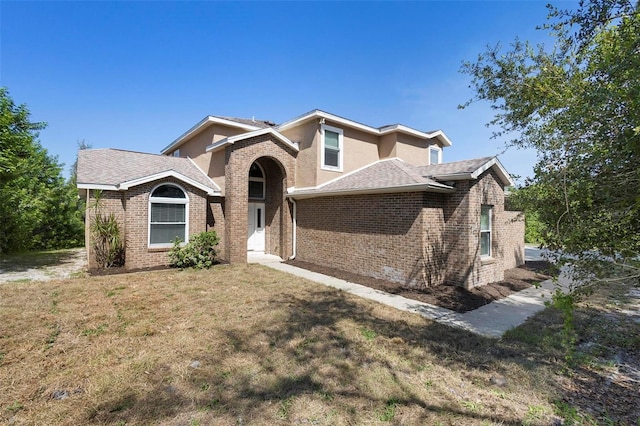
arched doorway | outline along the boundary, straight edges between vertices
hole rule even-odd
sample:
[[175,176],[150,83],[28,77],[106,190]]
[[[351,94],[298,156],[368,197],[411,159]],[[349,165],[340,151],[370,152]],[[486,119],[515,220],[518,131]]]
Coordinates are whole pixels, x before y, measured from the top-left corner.
[[285,257],[288,247],[288,231],[290,227],[290,213],[285,198],[286,185],[285,180],[286,175],[282,166],[278,160],[267,156],[259,158],[252,163],[248,171],[247,244],[247,252],[261,252]]
[[266,177],[264,170],[258,161],[254,161],[251,166],[249,171],[248,186],[248,217],[247,250],[251,252],[264,252],[266,245],[265,220]]

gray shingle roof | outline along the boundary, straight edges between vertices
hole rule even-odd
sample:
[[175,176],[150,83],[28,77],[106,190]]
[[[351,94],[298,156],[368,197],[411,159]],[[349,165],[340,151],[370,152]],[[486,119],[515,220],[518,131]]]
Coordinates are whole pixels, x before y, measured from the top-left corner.
[[273,127],[276,123],[266,120],[261,120],[241,118],[221,116],[211,116],[243,124],[250,125],[261,128]]
[[461,174],[460,175],[473,173],[489,161],[495,157],[483,157],[481,158],[461,161],[425,166],[421,166],[415,167],[417,173],[422,176],[436,178],[436,179],[440,176]]
[[389,192],[394,192],[403,188],[417,186],[428,187],[435,190],[442,190],[446,191],[454,189],[451,187],[440,183],[432,179],[424,177],[416,172],[416,167],[410,165],[398,159],[391,159],[374,163],[369,166],[338,179],[330,182],[317,188],[309,189],[303,189],[294,191],[293,196],[306,194],[311,195],[321,195],[345,192],[360,192],[386,190]]
[[219,190],[215,183],[188,158],[174,157],[114,149],[88,149],[79,151],[78,155],[77,176],[77,184],[86,186],[95,185],[118,186],[124,183],[141,179],[166,172],[174,172],[181,175],[214,192]]
[[411,190],[421,190],[443,192],[449,192],[455,188],[438,180],[444,181],[464,179],[472,179],[488,167],[501,167],[494,156],[428,166],[413,166],[397,158],[381,161],[315,188],[301,189],[294,191],[290,196],[309,197],[345,193],[372,192],[397,192]]

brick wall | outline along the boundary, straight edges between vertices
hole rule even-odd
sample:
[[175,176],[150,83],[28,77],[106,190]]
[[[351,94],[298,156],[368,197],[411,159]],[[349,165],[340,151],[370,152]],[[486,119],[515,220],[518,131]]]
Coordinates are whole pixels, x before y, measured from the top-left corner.
[[[207,202],[206,193],[198,189],[173,178],[169,178],[137,186],[125,192],[103,191],[103,213],[115,212],[122,233],[126,241],[126,249],[125,268],[133,269],[160,266],[169,264],[168,254],[169,248],[148,248],[148,242],[149,199],[150,193],[157,185],[164,183],[174,183],[186,191],[189,202],[188,206],[189,222],[188,234],[192,235],[206,230],[207,218]],[[89,242],[89,268],[96,267],[95,256]],[[87,213],[87,226],[89,226],[93,212],[90,208]]]
[[208,199],[207,220],[207,231],[214,230],[219,238],[218,250],[218,256],[222,258],[224,257],[224,248],[226,243],[225,234],[225,224],[224,209],[225,197],[211,197]]
[[[455,184],[457,190],[455,194],[448,195],[445,210],[447,253],[449,260],[447,267],[447,280],[469,288],[486,284],[504,279],[504,270],[515,266],[524,259],[523,246],[518,246],[518,241],[524,238],[524,228],[514,221],[512,213],[504,211],[504,188],[493,170],[484,172],[476,181],[460,181]],[[492,206],[492,236],[491,257],[487,258],[480,257],[480,216],[482,204]],[[518,250],[523,251],[519,258]]]
[[150,267],[169,264],[168,254],[169,248],[148,248],[149,197],[152,190],[157,186],[164,183],[174,183],[186,191],[189,202],[188,207],[189,221],[188,235],[206,231],[207,202],[206,193],[176,179],[170,178],[152,182],[134,187],[125,193],[126,207],[126,224],[127,244],[125,268],[132,269]]
[[[413,286],[436,286],[446,281],[469,288],[504,279],[504,270],[522,263],[524,254],[523,249],[524,225],[514,212],[504,212],[504,189],[493,171],[487,171],[475,181],[457,181],[455,194],[414,193],[382,194],[316,198],[298,200],[297,258],[304,261]],[[480,257],[480,214],[482,205],[492,205],[492,258]]]
[[223,248],[224,258],[233,263],[245,263],[247,258],[248,171],[254,161],[259,160],[265,169],[267,182],[266,217],[266,252],[285,258],[291,254],[291,214],[285,198],[286,187],[295,186],[295,165],[296,151],[267,134],[237,142],[225,149],[225,201],[224,205],[225,231],[225,244]]
[[427,248],[424,243],[424,237],[439,234],[443,222],[441,211],[438,206],[441,201],[441,194],[409,193],[362,195],[305,199],[298,201],[297,220],[298,228],[297,259],[408,285],[438,284],[441,280],[438,267],[442,262],[442,258],[433,259],[429,250],[439,253],[441,242]]
[[525,223],[524,218],[524,213],[519,211],[504,211],[504,217],[501,224],[502,228],[501,234],[504,247],[504,269],[514,268],[525,263],[524,244]]

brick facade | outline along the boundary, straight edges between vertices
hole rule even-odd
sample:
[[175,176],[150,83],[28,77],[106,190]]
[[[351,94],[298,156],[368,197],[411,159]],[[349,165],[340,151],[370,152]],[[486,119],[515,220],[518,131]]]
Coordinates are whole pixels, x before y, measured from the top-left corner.
[[[188,199],[188,234],[190,235],[207,230],[207,198],[205,192],[172,178],[168,178],[140,185],[123,192],[111,191],[103,191],[101,204],[103,212],[107,213],[114,212],[120,227],[121,234],[126,242],[125,268],[134,269],[168,265],[169,261],[168,254],[169,248],[148,248],[149,212],[149,196],[155,187],[164,183],[172,183],[178,185],[186,192]],[[93,268],[97,266],[90,238],[90,224],[95,211],[91,208],[93,197],[90,192],[86,220],[86,234],[89,263],[89,267]]]
[[292,226],[291,210],[286,199],[286,188],[295,186],[295,160],[298,152],[278,140],[273,140],[272,136],[268,134],[239,141],[225,148],[225,193],[224,216],[225,227],[223,253],[223,257],[231,263],[243,263],[247,261],[248,201],[248,176],[250,167],[254,161],[259,161],[265,170],[267,195],[265,202],[266,215],[265,220],[266,243],[265,252],[288,258],[292,252],[291,244]]
[[[295,249],[298,259],[412,286],[435,286],[448,282],[469,288],[504,279],[504,270],[524,263],[524,222],[522,213],[505,211],[504,185],[511,181],[497,159],[483,158],[439,165],[411,165],[427,146],[424,139],[407,142],[404,135],[377,137],[349,130],[345,135],[344,153],[350,155],[344,161],[351,169],[341,173],[323,170],[318,163],[321,149],[318,127],[322,121],[313,120],[287,131],[299,144],[300,152],[276,131],[249,133],[247,138],[224,138],[244,132],[235,128],[226,133],[204,133],[189,142],[183,151],[198,156],[194,161],[129,152],[133,166],[116,169],[119,180],[102,182],[99,187],[119,188],[124,181],[127,191],[103,191],[102,211],[115,214],[127,243],[125,268],[134,269],[168,264],[168,248],[150,248],[148,243],[149,223],[149,196],[155,187],[164,183],[175,183],[188,193],[188,235],[214,229],[220,238],[218,255],[232,264],[247,262],[248,208],[248,193],[250,167],[256,161],[264,171],[265,185],[264,211],[265,252],[286,259],[293,254],[293,202],[288,199],[287,188],[296,188],[296,175],[305,182],[290,196],[297,197],[297,245]],[[480,256],[480,218],[482,206],[491,206],[491,256]],[[91,268],[96,267],[89,231],[93,211],[88,208],[86,243]],[[385,158],[393,153],[382,154],[378,144],[407,151],[404,159]],[[143,177],[131,175],[127,180],[121,176],[148,163],[156,164]],[[96,159],[87,168],[86,178],[89,183],[102,169]],[[134,185],[150,176],[170,176],[151,182]],[[381,190],[396,193],[370,193],[366,195],[336,195]],[[95,155],[120,155],[122,151],[108,150]],[[419,192],[416,188],[435,188],[441,192]],[[371,164],[363,171],[354,169],[364,163]],[[327,180],[347,176],[336,184]],[[206,151],[208,144],[215,141],[219,144]],[[361,180],[349,181],[358,172]],[[204,173],[217,180],[217,187]],[[409,188],[416,192],[400,192]],[[164,172],[156,175],[155,168]]]
[[[524,263],[523,221],[517,212],[504,212],[504,190],[494,173],[487,171],[475,181],[457,181],[455,194],[420,192],[322,197],[299,200],[297,220],[298,228],[297,259],[412,286],[435,286],[448,281],[469,288],[504,279],[504,270]],[[492,205],[492,258],[480,258],[480,211],[482,205]]]

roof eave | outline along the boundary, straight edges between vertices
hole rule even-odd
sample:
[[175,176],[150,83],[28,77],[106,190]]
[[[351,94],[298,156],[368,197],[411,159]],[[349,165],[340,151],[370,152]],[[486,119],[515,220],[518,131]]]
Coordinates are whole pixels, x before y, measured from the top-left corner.
[[451,193],[455,192],[455,188],[440,184],[412,184],[410,185],[406,185],[390,187],[368,188],[362,189],[349,189],[329,191],[302,191],[296,192],[294,188],[289,194],[288,192],[287,197],[295,199],[302,199],[322,197],[333,196],[362,195],[392,193],[415,192],[421,192],[425,191],[430,192],[447,193]]
[[440,130],[435,132],[427,133],[401,124],[397,124],[380,128],[370,126],[329,113],[319,110],[314,110],[299,117],[284,123],[276,127],[276,130],[283,131],[302,123],[306,122],[310,120],[319,118],[332,121],[353,128],[372,134],[379,136],[395,132],[399,132],[415,136],[424,139],[429,139],[436,138],[441,142],[444,147],[453,145],[446,135]]
[[172,177],[201,190],[211,196],[220,196],[221,194],[220,188],[213,182],[212,183],[216,187],[209,187],[182,174],[173,170],[168,170],[151,175],[145,176],[116,184],[77,183],[77,187],[80,189],[90,189],[116,191],[125,191],[133,187],[169,177]]
[[239,135],[225,138],[206,147],[206,152],[214,152],[221,149],[227,145],[232,144],[238,141],[260,136],[266,134],[270,134],[293,149],[297,152],[299,151],[299,144],[291,141],[286,136],[270,127],[268,128],[260,129]]
[[493,168],[500,179],[505,186],[512,186],[515,184],[510,175],[496,157],[494,157],[472,172],[444,174],[435,174],[429,177],[442,181],[476,180],[481,174],[490,169]]

